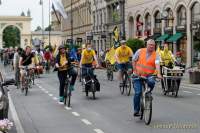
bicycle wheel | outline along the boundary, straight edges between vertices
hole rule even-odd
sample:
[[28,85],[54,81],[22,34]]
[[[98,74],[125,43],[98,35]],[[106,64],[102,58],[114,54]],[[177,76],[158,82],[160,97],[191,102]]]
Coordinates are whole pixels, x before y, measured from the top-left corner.
[[64,105],[66,105],[68,96],[68,84],[65,84],[64,91]]
[[173,96],[177,97],[178,95],[179,87],[177,82],[179,81],[175,81],[174,87],[175,91],[175,95]]
[[28,92],[28,87],[25,87],[25,96],[27,96]]
[[127,85],[127,96],[130,96],[131,90],[131,80],[128,80]]
[[110,81],[113,81],[113,71],[110,71]]
[[71,92],[68,88],[69,92],[68,90],[67,102],[68,100],[67,105],[69,108],[71,105]]
[[145,124],[148,125],[150,124],[152,116],[152,100],[149,98],[145,98],[145,104],[144,108],[145,106],[144,111],[144,116]]
[[93,95],[93,99],[96,99],[95,92],[96,94],[95,84],[93,82],[91,85],[91,90]]
[[143,119],[144,109],[143,96],[141,96],[140,101],[140,120],[142,120]]

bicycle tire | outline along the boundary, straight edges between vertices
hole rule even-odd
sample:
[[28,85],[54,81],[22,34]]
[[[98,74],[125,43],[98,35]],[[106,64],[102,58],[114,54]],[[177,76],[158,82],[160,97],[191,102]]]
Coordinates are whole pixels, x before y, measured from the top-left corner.
[[144,119],[143,118],[144,111],[144,107],[143,98],[142,97],[144,96],[141,96],[140,101],[140,120]]
[[127,90],[128,88],[127,92],[127,96],[130,96],[131,90],[131,81],[129,79],[127,86]]
[[175,98],[179,97],[178,96],[179,86],[178,87],[177,82],[176,80],[174,88],[175,90]]
[[25,96],[29,95],[28,94],[28,87],[25,87]]
[[152,116],[152,101],[151,100],[147,100],[146,102],[145,100],[145,104],[144,115],[145,124],[148,125],[150,124]]
[[72,106],[71,105],[71,91],[69,91],[67,101],[68,99],[68,107]]
[[96,99],[95,92],[96,94],[95,84],[93,83],[92,82],[91,87],[93,98],[94,101]]
[[110,81],[113,81],[113,71],[111,71],[110,77]]
[[67,102],[68,92],[68,84],[65,84],[64,91],[64,104],[65,106]]

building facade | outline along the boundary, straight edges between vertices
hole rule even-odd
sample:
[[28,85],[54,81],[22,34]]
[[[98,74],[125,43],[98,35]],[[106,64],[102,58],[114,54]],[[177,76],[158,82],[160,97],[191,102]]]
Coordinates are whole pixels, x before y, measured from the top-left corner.
[[[71,42],[71,41],[73,35],[73,42],[77,44],[77,43],[80,44],[85,43],[90,40],[91,40],[91,38],[90,34],[92,30],[92,17],[91,4],[90,0],[62,0],[64,7],[68,16],[69,17],[65,20],[61,19],[61,28],[63,33],[62,35],[63,41]],[[72,3],[72,7],[71,5]],[[72,14],[71,12],[72,10]]]
[[126,7],[126,36],[129,38],[152,38],[156,40],[157,44],[161,44],[161,46],[163,42],[168,42],[170,47],[174,54],[177,52],[181,52],[183,57],[184,61],[187,65],[189,67],[196,64],[196,62],[200,61],[200,56],[199,52],[195,50],[195,45],[200,45],[200,0],[127,0]]
[[92,18],[93,22],[92,32],[93,38],[93,46],[95,50],[96,48],[98,54],[99,53],[101,52],[99,51],[104,51],[106,50],[108,46],[106,45],[108,45],[106,41],[106,21],[107,13],[106,2],[103,0],[95,0],[93,1],[92,2],[92,14],[93,20]]

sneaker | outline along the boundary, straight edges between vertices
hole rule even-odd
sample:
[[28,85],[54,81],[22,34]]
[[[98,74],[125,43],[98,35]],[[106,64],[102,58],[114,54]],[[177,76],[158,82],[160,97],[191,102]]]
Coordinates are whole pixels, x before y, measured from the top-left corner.
[[139,117],[140,115],[140,113],[138,112],[134,112],[133,116],[135,117]]
[[74,91],[74,85],[70,85],[69,87],[70,91]]
[[64,97],[62,96],[60,96],[60,100],[58,101],[63,102],[64,102]]

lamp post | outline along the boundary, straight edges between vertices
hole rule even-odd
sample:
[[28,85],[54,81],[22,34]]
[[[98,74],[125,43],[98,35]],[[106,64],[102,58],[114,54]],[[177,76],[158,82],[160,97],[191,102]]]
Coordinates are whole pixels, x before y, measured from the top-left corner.
[[49,1],[49,46],[51,46],[51,34],[50,36],[51,30],[51,19],[50,21],[51,14],[51,10],[50,12],[51,8],[51,5],[50,0]]
[[71,47],[73,44],[73,5],[72,0],[71,1]]
[[[42,45],[44,43],[44,7],[43,0],[40,0],[40,4],[42,7]],[[42,47],[43,47],[44,46],[42,46]]]

